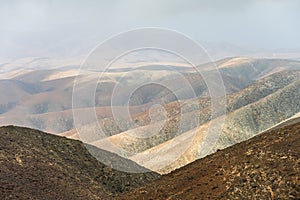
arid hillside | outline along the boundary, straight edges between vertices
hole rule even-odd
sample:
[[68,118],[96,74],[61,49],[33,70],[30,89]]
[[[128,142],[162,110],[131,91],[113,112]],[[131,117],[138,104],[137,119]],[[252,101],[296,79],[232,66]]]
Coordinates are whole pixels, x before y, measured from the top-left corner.
[[300,150],[300,118],[287,121],[284,126],[280,125],[272,130],[262,133],[247,141],[239,143],[201,159],[161,177],[160,179],[132,191],[124,195],[120,195],[118,199],[135,199],[139,200],[162,199],[226,199],[300,199],[300,158],[299,154]]
[[[153,66],[145,66],[132,71],[126,68],[106,72],[99,81],[99,73],[87,71],[82,75],[77,77],[78,73],[78,66],[71,65],[66,67],[39,70],[27,69],[22,70],[18,68],[8,71],[0,72],[0,93],[3,94],[0,99],[0,125],[16,125],[29,127],[52,133],[58,134],[72,130],[74,127],[74,120],[72,116],[72,95],[74,80],[80,83],[83,91],[87,88],[92,86],[95,82],[100,81],[95,92],[95,105],[84,105],[83,108],[90,108],[96,105],[97,111],[97,115],[99,119],[111,117],[111,109],[102,110],[110,106],[112,91],[117,84],[121,84],[123,88],[122,92],[117,95],[114,99],[119,99],[118,106],[122,107],[125,100],[123,98],[124,94],[131,93],[134,88],[152,81],[172,85],[173,89],[170,91],[156,85],[148,85],[138,88],[132,95],[129,104],[131,108],[137,106],[141,109],[134,109],[133,114],[143,112],[152,105],[157,103],[164,104],[176,101],[174,94],[175,90],[177,95],[182,95],[185,99],[189,99],[191,95],[185,95],[187,87],[182,87],[182,83],[179,74],[181,74],[188,82],[193,89],[197,97],[207,97],[209,94],[206,84],[202,76],[193,69],[181,66],[161,65],[158,64]],[[241,58],[237,57],[224,59],[216,62],[222,76],[227,94],[235,93],[245,88],[261,79],[282,71],[289,70],[296,70],[300,68],[300,61],[277,59],[265,59]],[[210,65],[200,65],[197,70],[203,71],[208,70]]]
[[[196,66],[203,74],[199,73],[193,68],[178,63],[173,65],[167,64],[144,65],[136,69],[124,68],[112,69],[104,73],[100,80],[98,71],[84,71],[79,76],[75,66],[40,70],[13,71],[0,73],[0,93],[4,94],[0,100],[0,125],[10,125],[23,126],[79,140],[133,161],[146,168],[161,174],[165,174],[216,151],[250,138],[286,120],[300,112],[299,98],[300,94],[300,62],[295,60],[235,57],[220,60],[215,63],[218,68],[224,83],[224,95],[220,105],[219,111],[214,113],[212,109],[213,100],[207,85],[204,74],[210,77],[212,63]],[[207,130],[211,123],[223,125],[222,131],[214,131],[221,134],[213,138],[218,139],[209,151],[203,152],[200,145],[204,140]],[[72,97],[75,81],[81,98],[87,98],[80,101],[82,105],[72,107]],[[85,122],[92,115],[95,110],[95,117],[93,121]],[[90,87],[94,95],[90,96],[86,93]],[[81,122],[81,135],[77,134],[78,126]],[[78,118],[84,117],[75,123],[76,113]],[[91,139],[85,139],[86,134],[89,138],[91,132]]]
[[[139,187],[147,182],[157,179],[159,175],[153,172],[141,174],[131,174],[117,171],[99,162],[93,157],[90,154],[81,142],[26,128],[10,126],[0,128],[0,199],[6,200],[7,199],[63,199],[110,199],[115,195],[129,190],[133,188]],[[115,163],[130,167],[142,168],[131,161],[127,160],[116,155],[102,150],[96,150],[103,158],[111,161],[111,166]]]

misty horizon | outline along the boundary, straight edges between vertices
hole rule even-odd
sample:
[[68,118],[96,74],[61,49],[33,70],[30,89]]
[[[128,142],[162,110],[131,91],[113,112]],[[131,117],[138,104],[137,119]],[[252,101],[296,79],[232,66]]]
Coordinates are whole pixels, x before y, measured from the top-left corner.
[[149,2],[129,1],[114,1],[110,2],[98,1],[92,1],[88,3],[81,1],[33,1],[1,1],[0,16],[1,30],[0,46],[1,44],[0,58],[43,57],[69,57],[87,54],[94,46],[112,36],[121,32],[143,27],[154,27],[171,29],[185,34],[206,47],[211,54],[215,54],[215,50],[224,49],[234,55],[243,55],[253,51],[270,52],[299,52],[300,45],[300,30],[299,21],[300,15],[297,10],[300,6],[300,2],[292,0],[286,1],[269,0],[257,1],[242,1],[232,0],[224,2],[210,1],[199,1],[191,0],[187,2],[178,1],[153,1]]

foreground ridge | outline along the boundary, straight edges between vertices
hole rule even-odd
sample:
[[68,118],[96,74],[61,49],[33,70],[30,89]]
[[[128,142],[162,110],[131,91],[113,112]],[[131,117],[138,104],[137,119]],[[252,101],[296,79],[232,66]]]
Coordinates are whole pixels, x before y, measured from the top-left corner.
[[167,175],[163,176],[158,180],[145,186],[130,192],[125,195],[119,196],[119,199],[300,199],[300,160],[299,156],[300,148],[300,119],[294,119],[282,126],[263,133],[249,140],[217,152],[202,159],[198,160]]
[[[158,174],[152,172],[141,174],[131,174],[115,170],[97,161],[85,148],[82,142],[61,137],[26,128],[12,126],[0,127],[0,199],[84,199],[110,199],[116,194],[121,193],[142,185],[146,182],[158,178]],[[100,154],[105,157],[110,156],[110,159],[116,159],[125,164],[132,162],[105,151],[99,150]]]

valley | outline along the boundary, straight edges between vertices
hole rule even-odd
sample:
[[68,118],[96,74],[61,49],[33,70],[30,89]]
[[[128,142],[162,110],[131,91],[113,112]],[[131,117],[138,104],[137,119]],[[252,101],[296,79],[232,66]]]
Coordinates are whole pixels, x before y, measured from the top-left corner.
[[[97,120],[92,124],[88,124],[81,128],[88,132],[95,129],[101,131],[105,136],[90,142],[93,146],[118,154],[160,174],[165,174],[192,162],[216,151],[246,140],[286,120],[300,112],[299,96],[300,61],[277,59],[258,59],[239,57],[220,60],[216,62],[224,83],[226,94],[226,113],[216,113],[212,115],[212,107],[211,97],[204,79],[196,70],[185,66],[176,65],[176,70],[172,71],[172,66],[145,66],[129,72],[126,68],[103,73],[99,81],[98,72],[87,72],[80,76],[76,76],[75,70],[69,67],[64,70],[60,69],[42,70],[30,70],[22,73],[10,71],[1,74],[0,89],[6,95],[1,98],[0,105],[1,110],[0,119],[0,125],[13,125],[30,127],[62,136],[85,141],[75,128],[74,120],[74,108],[72,108],[72,95],[74,80],[80,83],[83,90],[98,81],[98,85],[95,91],[95,104],[75,109],[79,113],[95,112]],[[206,141],[210,124],[220,124],[224,121],[222,129],[218,139],[211,149],[202,151],[200,144]],[[178,73],[182,74],[195,92],[196,98],[189,95],[180,84]],[[117,118],[114,114],[116,110],[124,115],[128,112],[130,118],[122,117]],[[130,97],[130,101],[126,105],[124,94],[133,91]],[[210,69],[209,64],[198,66],[201,71]],[[114,88],[122,83],[123,90],[116,93]],[[164,84],[172,85],[172,90],[163,86]],[[112,105],[111,98],[119,100]],[[162,84],[148,84],[150,81]],[[146,84],[143,88],[136,86]],[[153,108],[160,103],[161,107]],[[152,117],[150,111],[156,114]]]

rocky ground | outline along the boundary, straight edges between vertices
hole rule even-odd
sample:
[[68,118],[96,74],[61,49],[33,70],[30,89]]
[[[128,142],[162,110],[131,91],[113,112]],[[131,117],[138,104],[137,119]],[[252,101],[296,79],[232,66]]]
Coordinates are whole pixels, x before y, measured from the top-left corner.
[[[246,141],[220,151],[190,164],[161,177],[157,173],[135,174],[130,174],[117,171],[100,163],[90,155],[81,142],[56,136],[31,129],[11,126],[0,128],[0,199],[130,199],[156,199],[293,199],[300,199],[300,160],[299,156],[300,144],[300,124],[298,118],[280,125],[280,126]],[[112,160],[126,164],[130,161],[117,157]],[[103,156],[110,158],[113,154],[102,151]]]
[[[93,157],[89,153],[81,142],[57,136],[26,128],[10,126],[0,128],[0,200],[11,199],[60,199],[64,200],[69,199],[109,199],[118,194],[140,186],[159,177],[157,173],[131,174],[117,171],[99,162]],[[99,153],[106,159],[110,159],[124,165],[128,165],[132,162],[107,152],[99,150]]]
[[121,199],[170,199],[253,199],[300,199],[300,158],[299,154],[300,148],[300,124],[298,119],[297,123],[291,122],[285,124],[286,126],[261,134],[247,141],[240,143],[194,162],[167,175],[163,176],[158,180],[140,188],[118,197]]

